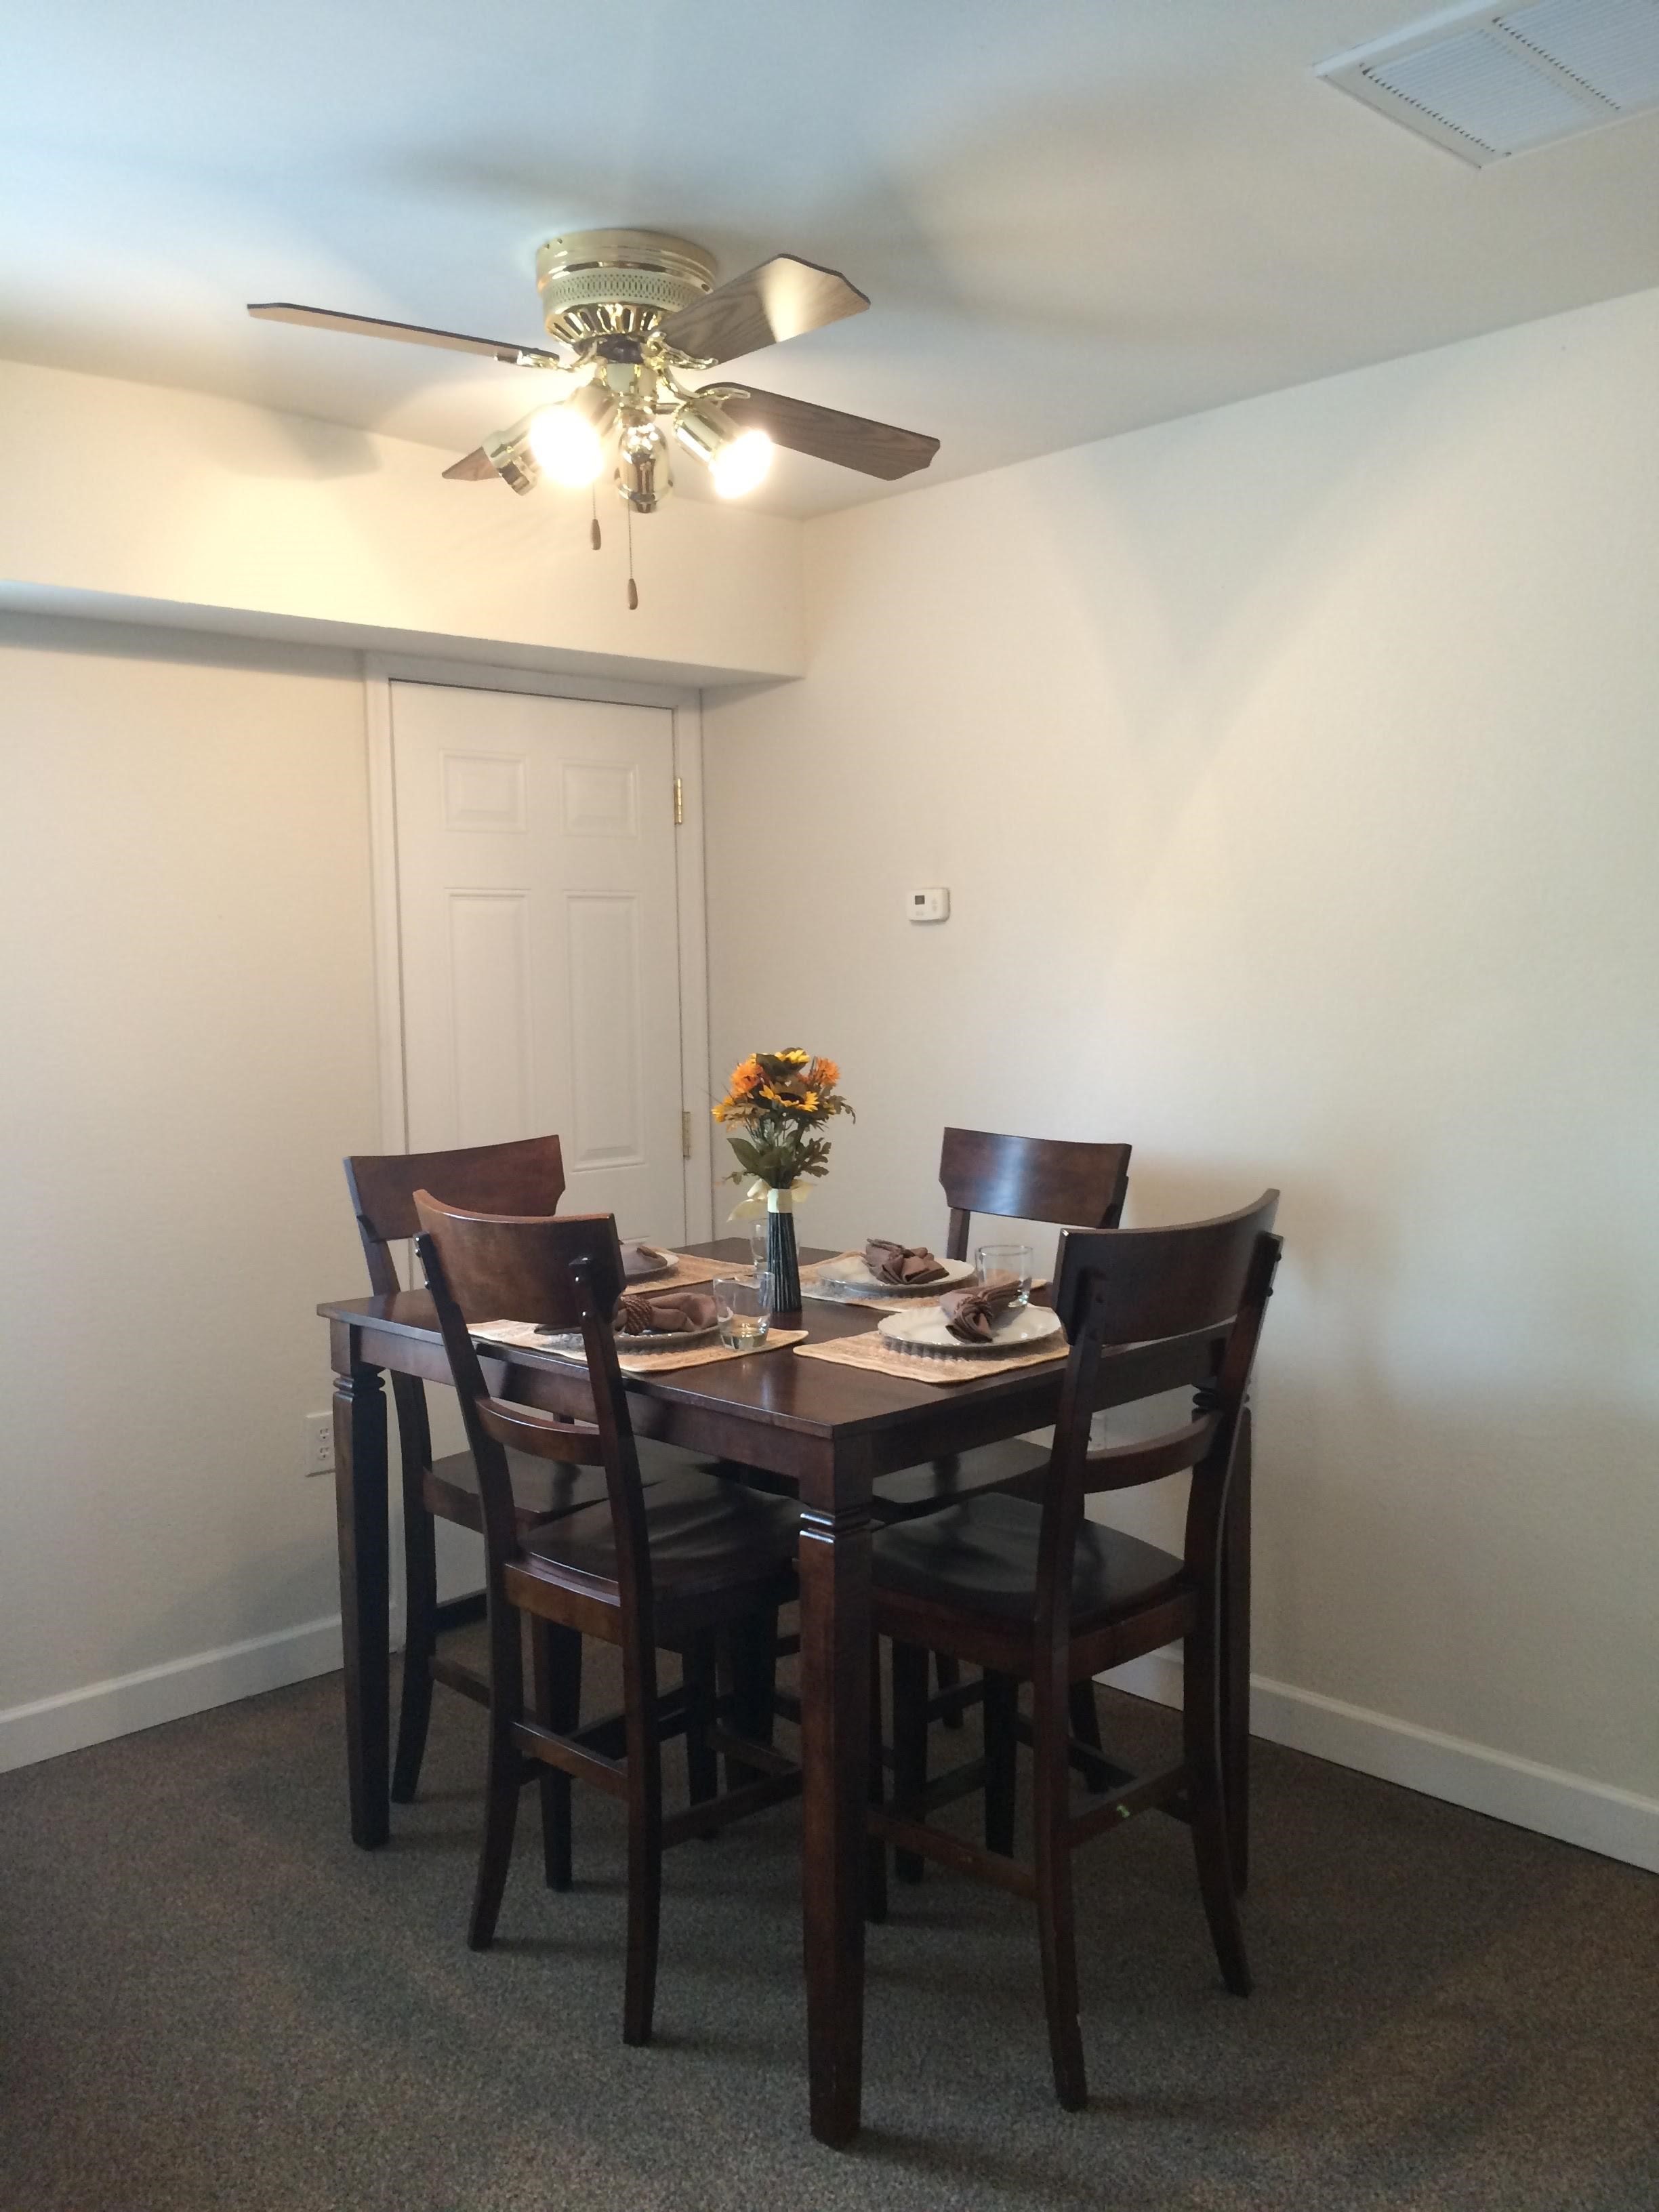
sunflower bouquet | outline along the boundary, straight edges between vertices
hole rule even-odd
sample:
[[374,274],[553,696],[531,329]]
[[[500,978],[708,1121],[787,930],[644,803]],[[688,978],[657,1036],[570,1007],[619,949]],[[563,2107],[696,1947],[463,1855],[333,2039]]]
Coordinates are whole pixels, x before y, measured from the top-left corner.
[[727,1096],[713,1106],[714,1119],[726,1128],[738,1164],[728,1180],[747,1186],[733,1217],[768,1217],[768,1255],[775,1304],[781,1309],[798,1309],[800,1299],[793,1207],[809,1181],[827,1174],[830,1144],[823,1126],[835,1116],[854,1111],[837,1089],[841,1073],[833,1060],[791,1047],[775,1053],[752,1053],[732,1072]]
[[727,1096],[713,1106],[714,1119],[726,1128],[738,1165],[728,1180],[760,1184],[763,1189],[789,1191],[803,1178],[820,1178],[828,1172],[829,1141],[821,1128],[829,1119],[854,1111],[836,1088],[841,1073],[834,1060],[793,1047],[774,1053],[752,1053],[732,1072]]

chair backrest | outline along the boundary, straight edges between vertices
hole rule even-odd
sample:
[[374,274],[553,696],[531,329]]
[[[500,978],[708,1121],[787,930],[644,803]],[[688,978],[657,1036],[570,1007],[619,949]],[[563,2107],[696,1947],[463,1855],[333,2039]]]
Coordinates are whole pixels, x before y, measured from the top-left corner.
[[[349,1157],[343,1163],[374,1293],[392,1296],[402,1288],[391,1246],[418,1231],[414,1194],[425,1188],[453,1205],[499,1213],[551,1215],[565,1189],[560,1139],[553,1135],[496,1144],[421,1153]],[[418,1510],[418,1489],[432,1455],[429,1419],[423,1383],[415,1376],[392,1376],[406,1513]]]
[[[640,1472],[627,1399],[617,1359],[611,1320],[625,1278],[613,1215],[501,1216],[466,1211],[442,1202],[423,1189],[414,1195],[418,1224],[416,1248],[427,1275],[478,1474],[486,1550],[487,1589],[492,1607],[499,1602],[501,1571],[519,1550],[506,1447],[546,1459],[604,1467],[612,1516],[625,1632],[650,1635],[651,1594]],[[580,1332],[587,1363],[583,1418],[549,1414],[492,1395],[468,1326],[500,1319],[532,1322],[555,1331]]]
[[[1062,1648],[1068,1631],[1074,1549],[1086,1494],[1139,1485],[1192,1469],[1185,1546],[1186,1565],[1212,1601],[1231,1474],[1246,1407],[1246,1392],[1282,1243],[1273,1232],[1279,1193],[1270,1189],[1250,1206],[1215,1219],[1164,1228],[1068,1232],[1062,1239],[1054,1300],[1073,1340],[1045,1489],[1038,1595],[1039,1643]],[[1137,1397],[1151,1397],[1184,1382],[1196,1385],[1191,1419],[1176,1428],[1124,1444],[1090,1450],[1091,1417],[1107,1397],[1121,1405],[1125,1370],[1144,1383]]]
[[951,1212],[946,1256],[959,1260],[967,1258],[972,1214],[977,1212],[1013,1218],[1102,1229],[1115,1228],[1121,1217],[1127,1191],[1130,1146],[1026,1138],[947,1127],[943,1137],[939,1177]]
[[445,1203],[465,1209],[505,1215],[552,1215],[565,1188],[559,1137],[550,1135],[507,1142],[422,1153],[351,1157],[344,1161],[346,1178],[369,1270],[372,1288],[378,1295],[395,1292],[400,1286],[389,1245],[416,1234],[416,1192],[436,1193]]

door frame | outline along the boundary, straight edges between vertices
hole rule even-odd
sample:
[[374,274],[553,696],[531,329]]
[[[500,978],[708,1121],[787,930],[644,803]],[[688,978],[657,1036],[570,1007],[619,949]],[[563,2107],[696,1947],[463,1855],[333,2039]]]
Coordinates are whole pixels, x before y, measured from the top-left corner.
[[532,671],[414,656],[365,655],[364,673],[374,964],[382,1145],[387,1152],[407,1151],[406,1073],[392,750],[392,684],[396,682],[668,709],[672,717],[673,771],[680,784],[684,819],[675,839],[680,1032],[681,1108],[690,1116],[690,1154],[682,1161],[687,1243],[703,1241],[714,1234],[710,1065],[701,693],[695,690],[557,672]]

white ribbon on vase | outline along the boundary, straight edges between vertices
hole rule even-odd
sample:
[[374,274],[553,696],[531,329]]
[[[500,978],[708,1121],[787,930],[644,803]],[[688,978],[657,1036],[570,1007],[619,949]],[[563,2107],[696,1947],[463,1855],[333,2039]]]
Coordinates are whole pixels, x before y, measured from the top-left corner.
[[755,1219],[769,1212],[793,1213],[797,1200],[809,1194],[811,1188],[810,1179],[802,1176],[788,1187],[773,1187],[758,1176],[750,1181],[742,1199],[733,1206],[728,1218],[732,1219]]

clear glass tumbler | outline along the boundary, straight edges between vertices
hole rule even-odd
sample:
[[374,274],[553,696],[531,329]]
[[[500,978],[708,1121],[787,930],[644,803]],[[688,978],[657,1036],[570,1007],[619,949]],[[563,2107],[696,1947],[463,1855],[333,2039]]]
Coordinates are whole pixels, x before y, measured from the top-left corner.
[[721,1342],[732,1350],[753,1351],[764,1343],[769,1332],[773,1304],[773,1282],[769,1272],[757,1267],[751,1280],[733,1277],[716,1278],[711,1285]]
[[1033,1271],[1033,1249],[1026,1243],[987,1244],[975,1248],[975,1269],[981,1285],[996,1275],[1014,1275],[1018,1279],[1018,1291],[1009,1304],[1011,1311],[1028,1304]]
[[750,1253],[750,1264],[757,1272],[767,1268],[769,1259],[769,1215],[763,1213],[749,1220],[747,1226]]

